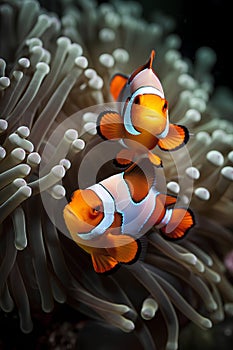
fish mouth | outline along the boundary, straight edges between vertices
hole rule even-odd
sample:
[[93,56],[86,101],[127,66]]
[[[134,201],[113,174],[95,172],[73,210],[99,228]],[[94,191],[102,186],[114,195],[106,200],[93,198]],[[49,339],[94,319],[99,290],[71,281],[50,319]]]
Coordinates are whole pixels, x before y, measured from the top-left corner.
[[142,112],[145,116],[159,119],[164,118],[164,114],[157,110],[152,108],[148,109],[150,108],[147,108],[143,111]]
[[154,135],[162,133],[163,131],[166,127],[166,118],[164,121],[164,116],[156,114],[156,115],[151,114],[147,114],[143,116],[143,122],[135,123],[134,124],[135,129],[140,131],[142,130]]
[[157,111],[150,110],[150,111],[145,112],[144,116],[142,117],[147,119],[149,120],[152,121],[159,123],[165,123],[166,121],[166,116],[165,118],[164,114],[160,113]]
[[152,109],[146,109],[139,112],[141,113],[137,114],[136,112],[135,116],[137,117],[132,118],[133,125],[134,123],[137,128],[137,124],[141,124],[142,120],[143,121],[143,125],[147,120],[151,125],[151,123],[155,123],[158,127],[161,124],[165,124],[166,122],[167,117],[164,114]]
[[82,220],[72,209],[69,205],[70,204],[67,204],[64,209],[63,214],[66,226],[71,234],[86,234],[90,232],[93,228],[93,226]]

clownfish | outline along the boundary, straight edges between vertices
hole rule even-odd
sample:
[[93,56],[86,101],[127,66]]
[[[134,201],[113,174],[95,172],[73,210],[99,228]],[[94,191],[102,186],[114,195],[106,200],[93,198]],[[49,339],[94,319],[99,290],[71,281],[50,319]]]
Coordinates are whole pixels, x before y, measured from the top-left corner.
[[[168,151],[174,151],[186,144],[189,138],[189,133],[186,127],[169,123],[168,108],[168,103],[165,98],[163,89],[160,81],[152,68],[155,52],[153,49],[147,63],[136,70],[128,77],[122,74],[117,74],[112,77],[110,84],[110,91],[115,101],[121,102],[120,111],[105,111],[99,114],[97,125],[97,132],[103,139],[112,140],[120,140],[124,147],[117,155],[116,160],[119,165],[128,165],[135,157],[143,152],[140,145],[144,146],[151,162],[158,167],[162,166],[162,161],[158,156],[149,151],[157,145],[161,150]],[[135,141],[132,144],[131,140]]]
[[127,170],[109,177],[83,190],[81,189],[75,190],[70,201],[64,208],[63,213],[65,224],[73,239],[81,248],[91,255],[94,270],[98,273],[108,273],[116,269],[122,264],[130,264],[134,262],[139,258],[141,250],[140,238],[153,226],[158,229],[163,236],[167,239],[174,240],[182,238],[194,224],[194,217],[191,210],[183,208],[168,208],[176,203],[177,197],[163,194],[156,190],[155,181],[155,169],[150,165],[145,173],[145,161],[147,165],[149,161],[145,158],[138,163],[133,163]]

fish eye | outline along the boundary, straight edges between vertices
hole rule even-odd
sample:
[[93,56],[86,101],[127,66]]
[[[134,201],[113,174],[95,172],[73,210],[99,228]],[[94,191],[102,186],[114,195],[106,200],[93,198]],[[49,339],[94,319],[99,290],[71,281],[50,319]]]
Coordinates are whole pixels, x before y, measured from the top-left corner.
[[165,101],[163,106],[163,110],[166,110],[168,108],[168,104],[166,100]]
[[134,104],[140,104],[140,96],[136,96],[134,100]]
[[99,214],[101,207],[102,206],[98,205],[94,208],[93,209],[93,214],[97,215],[98,214]]

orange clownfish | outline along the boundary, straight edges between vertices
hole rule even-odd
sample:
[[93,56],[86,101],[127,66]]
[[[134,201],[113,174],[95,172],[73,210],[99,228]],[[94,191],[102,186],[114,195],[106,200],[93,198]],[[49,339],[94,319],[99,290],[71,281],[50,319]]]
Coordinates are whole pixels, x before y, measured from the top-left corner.
[[[121,102],[120,112],[112,111],[104,111],[99,116],[97,130],[99,135],[103,138],[109,140],[120,140],[125,148],[118,155],[116,159],[119,165],[127,165],[133,160],[135,156],[143,152],[139,145],[143,145],[148,151],[148,155],[151,162],[158,167],[162,165],[161,159],[150,151],[157,145],[164,151],[171,151],[176,150],[183,146],[189,140],[189,131],[183,126],[169,123],[168,108],[168,103],[165,98],[162,86],[152,67],[155,52],[153,49],[147,63],[135,70],[129,78],[122,74],[118,74],[114,75],[110,83],[110,91],[115,101]],[[131,140],[135,141],[133,144]]]
[[63,212],[65,223],[74,241],[83,249],[91,255],[94,270],[98,273],[102,273],[111,272],[122,264],[130,264],[138,259],[140,252],[140,238],[153,226],[160,230],[161,234],[167,239],[174,240],[182,238],[194,224],[194,218],[191,210],[183,208],[168,208],[176,203],[176,197],[163,194],[157,191],[155,185],[155,177],[154,168],[150,165],[146,172],[144,172],[146,159],[142,159],[140,163],[134,163],[125,171],[108,178],[83,190],[78,189],[73,194],[71,200],[65,207]]

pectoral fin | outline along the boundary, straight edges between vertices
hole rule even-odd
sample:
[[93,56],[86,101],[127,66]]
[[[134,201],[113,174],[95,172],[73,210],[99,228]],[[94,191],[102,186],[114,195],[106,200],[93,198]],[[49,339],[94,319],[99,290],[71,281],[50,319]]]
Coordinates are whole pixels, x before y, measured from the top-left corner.
[[158,145],[162,150],[167,151],[174,151],[182,147],[188,142],[189,138],[189,133],[187,128],[183,126],[173,124],[169,124],[169,131],[167,135],[164,139],[160,139],[158,142]]
[[111,140],[118,140],[124,137],[125,131],[123,123],[122,118],[117,112],[113,111],[105,111],[101,113],[100,112],[97,123],[97,131],[100,136],[104,139]]
[[92,253],[91,256],[94,269],[97,273],[102,274],[107,274],[111,273],[120,267],[120,263],[130,264],[137,260],[139,256],[140,252],[140,242],[136,240],[130,236],[126,235],[116,235],[108,233],[106,237],[107,239],[108,245],[105,249],[106,254],[101,251],[100,253],[96,252]]
[[127,264],[132,263],[137,260],[138,257],[140,253],[140,242],[136,240],[130,236],[126,235],[118,235],[108,234],[108,238],[112,243],[112,247],[106,248],[107,252],[118,262]]
[[94,269],[96,272],[101,274],[106,273],[112,272],[113,268],[114,270],[116,269],[118,265],[118,261],[116,261],[116,259],[109,255],[104,255],[96,253],[92,253],[91,256]]

